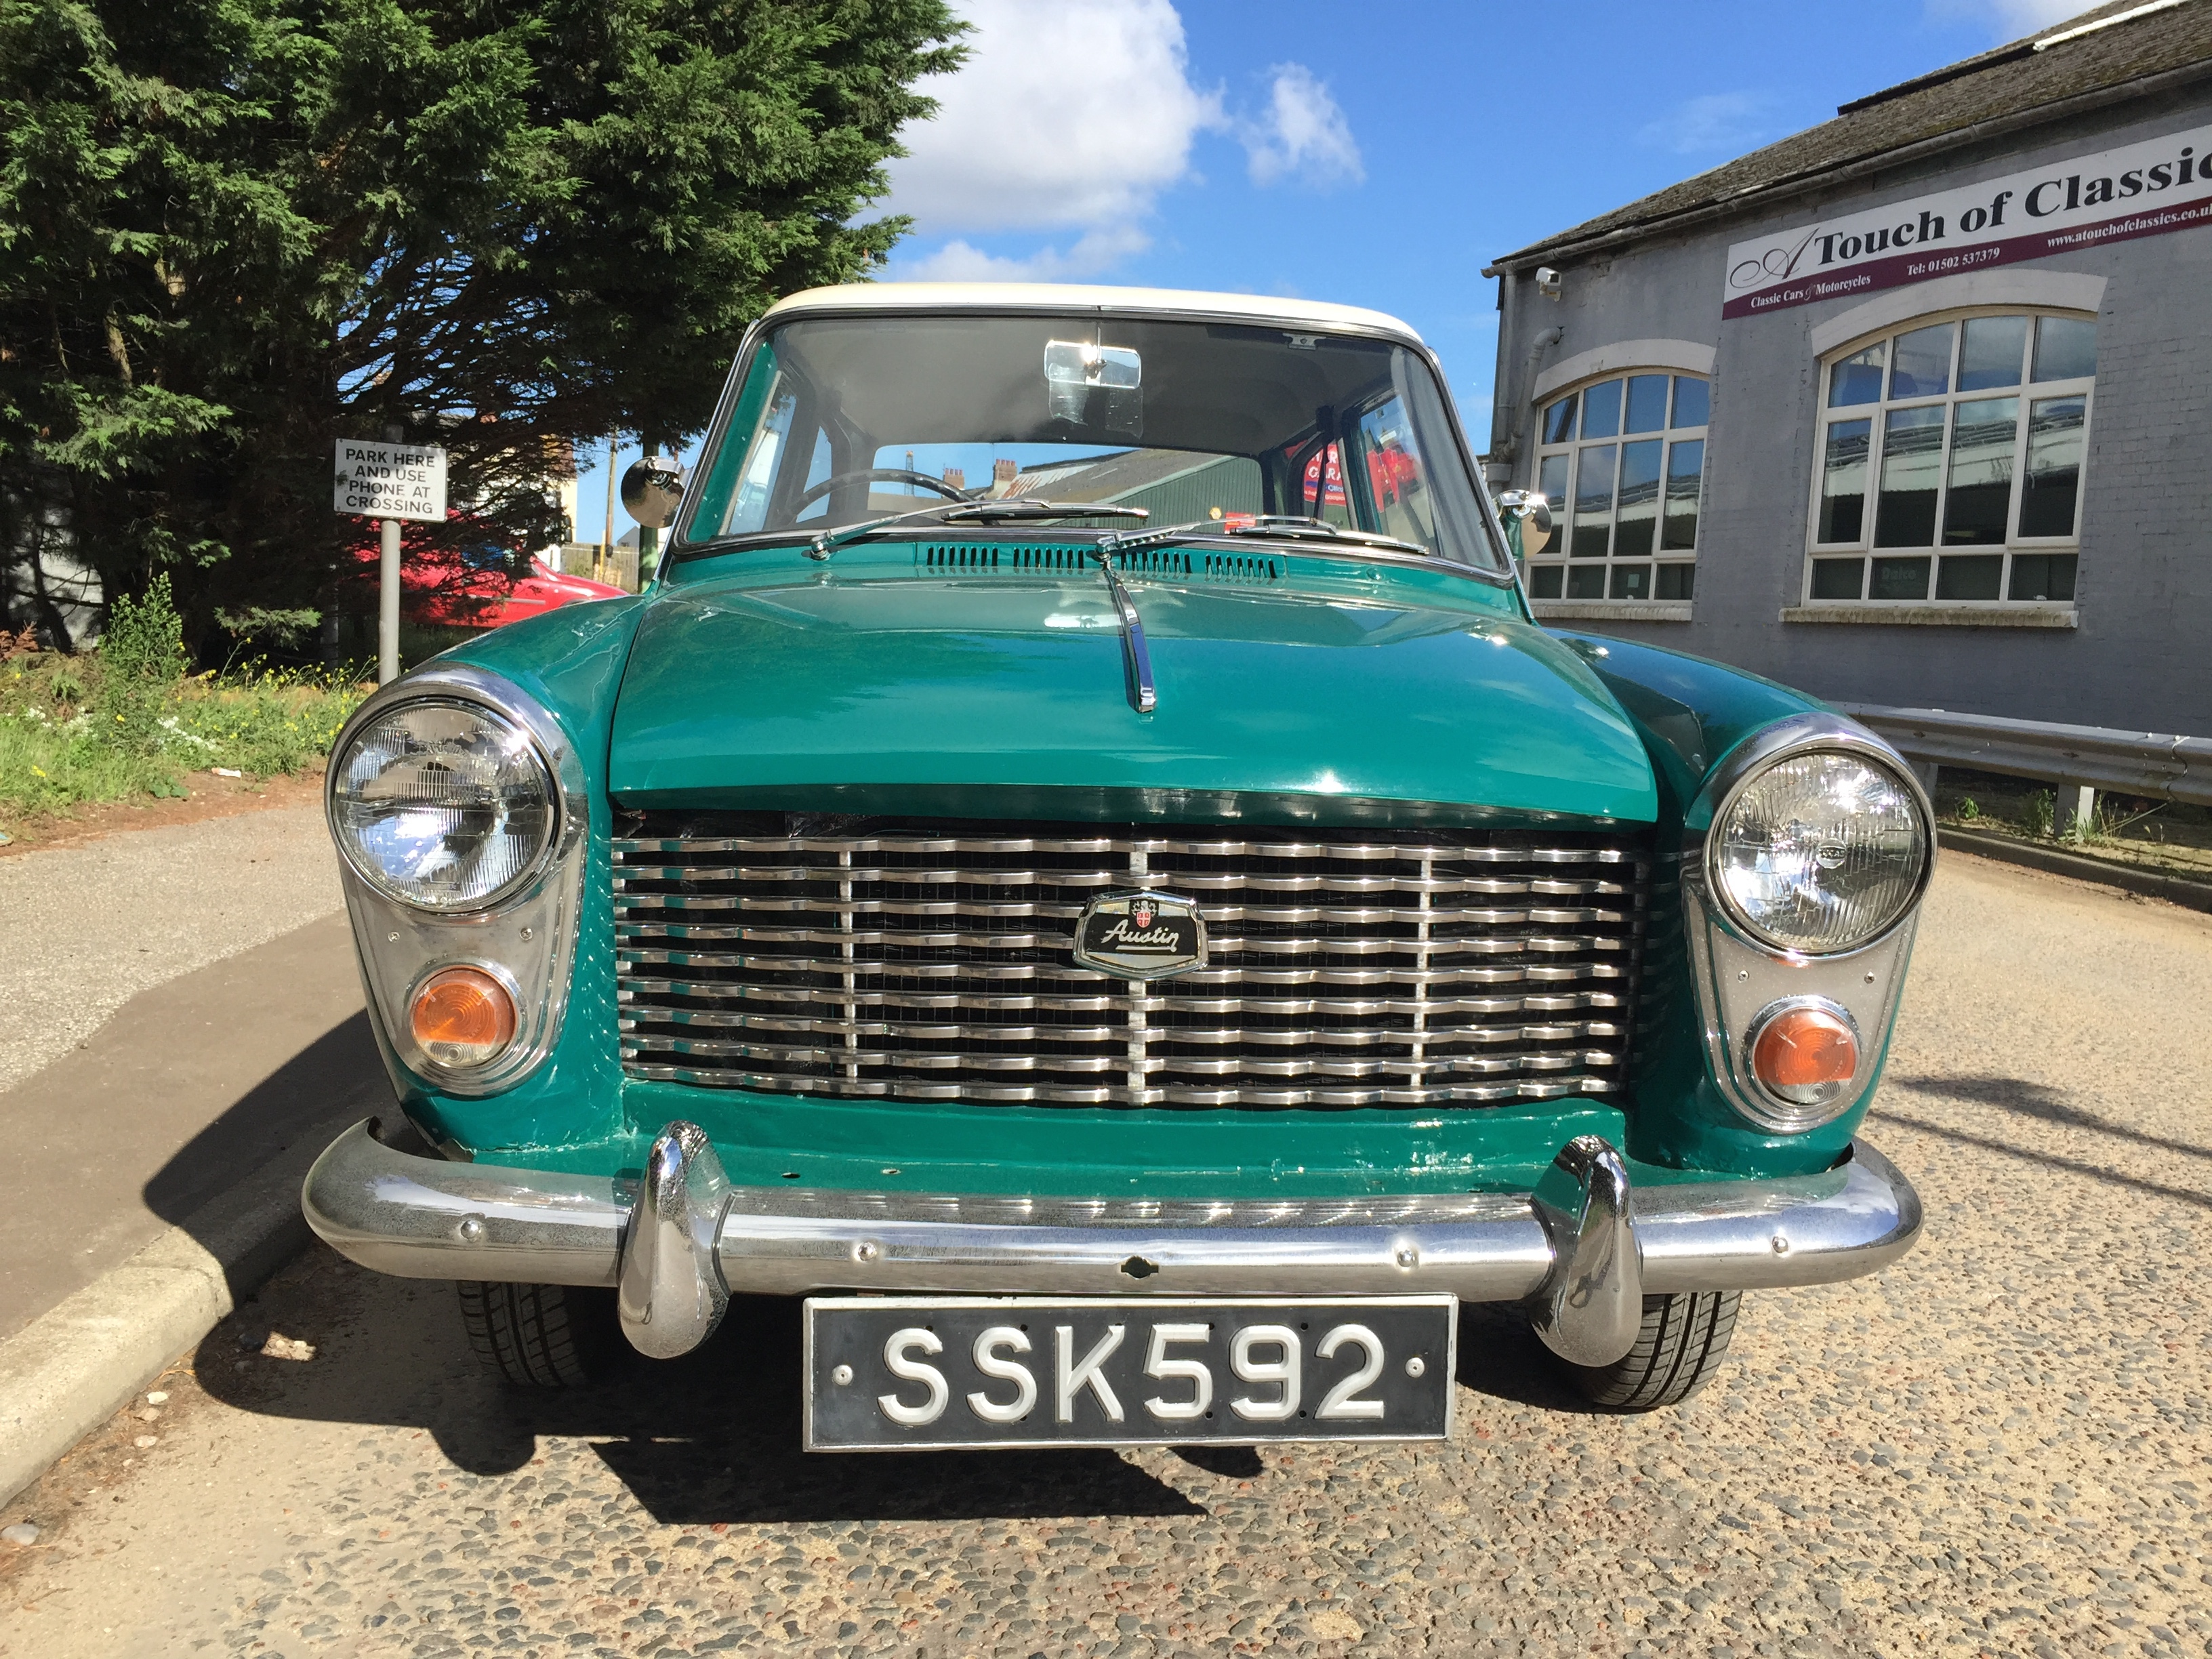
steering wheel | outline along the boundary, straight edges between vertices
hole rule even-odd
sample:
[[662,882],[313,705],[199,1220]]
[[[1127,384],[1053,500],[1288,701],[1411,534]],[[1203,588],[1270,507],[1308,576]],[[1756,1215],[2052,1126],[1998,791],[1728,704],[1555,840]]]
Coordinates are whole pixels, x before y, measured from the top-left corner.
[[900,482],[924,486],[952,501],[963,502],[970,499],[963,491],[939,478],[915,471],[893,468],[865,468],[835,474],[806,489],[793,505],[793,512],[803,509],[842,483],[860,480]]

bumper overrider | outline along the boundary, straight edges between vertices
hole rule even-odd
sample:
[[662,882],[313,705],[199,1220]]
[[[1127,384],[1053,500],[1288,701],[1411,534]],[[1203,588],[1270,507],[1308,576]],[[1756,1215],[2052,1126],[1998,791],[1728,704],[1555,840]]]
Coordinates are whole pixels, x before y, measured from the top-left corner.
[[732,1186],[704,1131],[673,1122],[655,1139],[639,1182],[445,1161],[397,1150],[375,1138],[373,1119],[348,1130],[315,1163],[302,1189],[305,1215],[321,1239],[359,1265],[396,1276],[614,1287],[625,1334],[644,1353],[668,1358],[696,1348],[714,1329],[732,1293],[796,1295],[830,1290],[907,1293],[1267,1297],[1449,1291],[1465,1301],[1524,1303],[1542,1340],[1571,1362],[1606,1365],[1630,1350],[1645,1295],[1832,1283],[1878,1270],[1911,1248],[1923,1213],[1910,1182],[1863,1140],[1834,1169],[1808,1176],[1645,1185],[1633,1189],[1618,1150],[1596,1135],[1568,1141],[1534,1192],[1218,1201],[827,1191]]

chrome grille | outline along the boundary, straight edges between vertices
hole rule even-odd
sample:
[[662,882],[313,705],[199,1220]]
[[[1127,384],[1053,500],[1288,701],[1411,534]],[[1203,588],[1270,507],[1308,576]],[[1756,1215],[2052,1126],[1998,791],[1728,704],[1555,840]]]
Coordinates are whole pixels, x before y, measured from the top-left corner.
[[[747,814],[638,820],[613,848],[621,1052],[629,1076],[786,1093],[1120,1105],[1282,1106],[1499,1103],[1613,1093],[1622,1075],[1650,886],[1650,856],[1630,836],[1492,831],[1282,831],[995,824]],[[1070,945],[1078,916],[1092,897],[1142,887],[1196,900],[1209,929],[1209,965],[1146,986],[1073,966]]]

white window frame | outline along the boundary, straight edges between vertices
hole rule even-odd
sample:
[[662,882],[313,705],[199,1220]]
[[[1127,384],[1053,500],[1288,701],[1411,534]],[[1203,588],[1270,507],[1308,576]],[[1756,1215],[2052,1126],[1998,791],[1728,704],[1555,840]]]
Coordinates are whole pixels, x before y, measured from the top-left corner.
[[[1546,612],[1558,607],[1604,606],[1627,617],[1651,610],[1655,620],[1672,611],[1686,619],[1687,607],[1694,603],[1696,575],[1689,599],[1656,598],[1660,566],[1687,567],[1694,573],[1698,562],[1705,524],[1705,487],[1711,471],[1711,408],[1715,380],[1711,374],[1658,363],[1625,363],[1547,390],[1534,410],[1535,447],[1528,489],[1541,489],[1546,459],[1562,455],[1570,456],[1568,483],[1562,499],[1553,501],[1553,538],[1539,556],[1526,562],[1532,604]],[[1570,395],[1577,400],[1576,425],[1579,434],[1586,393],[1611,380],[1622,382],[1622,419],[1626,419],[1628,380],[1650,374],[1668,379],[1668,421],[1672,422],[1677,380],[1691,380],[1705,385],[1708,403],[1708,422],[1693,427],[1663,426],[1659,430],[1547,443],[1542,440],[1547,409]],[[1656,440],[1662,444],[1651,551],[1623,558],[1615,551],[1620,515],[1620,452],[1628,444]],[[1571,558],[1574,505],[1584,450],[1610,446],[1615,450],[1608,522],[1612,529],[1604,558]],[[1664,550],[1668,468],[1677,443],[1703,444],[1698,483],[1697,530],[1689,550]],[[1651,566],[1650,590],[1641,598],[1613,596],[1612,574],[1616,566]],[[1569,573],[1578,568],[1605,572],[1603,594],[1577,598],[1568,594]],[[1553,567],[1562,570],[1560,595],[1539,598],[1534,593],[1535,571]]]
[[[2079,592],[2081,527],[2087,507],[2089,451],[2095,417],[2095,375],[2043,382],[2032,381],[2038,318],[2052,317],[2096,324],[2095,314],[2054,305],[2002,304],[1941,309],[1899,319],[1856,336],[1820,356],[1815,386],[1818,406],[1814,428],[1800,604],[1805,610],[1842,611],[1866,610],[2075,612],[2075,599],[2008,599],[2015,555],[2075,555],[2075,592]],[[1996,599],[1937,598],[1945,549],[1941,539],[1949,493],[1955,404],[2014,396],[2022,404],[2014,447],[2005,541],[1952,549],[1955,557],[2002,556]],[[1877,547],[1874,544],[1887,414],[1895,409],[1945,408],[1932,541],[1927,548]],[[2034,403],[2079,395],[2085,400],[2073,533],[2062,537],[2025,537],[2017,533]],[[1869,429],[1860,535],[1854,543],[1820,543],[1818,537],[1830,428],[1835,422],[1868,420]],[[2021,380],[2014,386],[1958,390],[1959,366],[1968,319],[2023,316],[2029,322]],[[1946,323],[1954,326],[1947,392],[1899,398],[1887,395],[1899,337]],[[1881,398],[1832,408],[1828,402],[1832,376],[1841,364],[1878,343],[1886,343]],[[1919,599],[1870,598],[1874,559],[1923,557],[1929,561],[1927,593]],[[1814,561],[1851,557],[1861,560],[1861,598],[1814,598]]]

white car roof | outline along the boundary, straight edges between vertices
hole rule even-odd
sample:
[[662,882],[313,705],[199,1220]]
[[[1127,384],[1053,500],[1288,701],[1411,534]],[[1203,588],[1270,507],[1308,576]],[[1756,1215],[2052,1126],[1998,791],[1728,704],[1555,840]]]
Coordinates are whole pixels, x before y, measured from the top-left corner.
[[1180,315],[1393,336],[1419,346],[1421,337],[1407,324],[1384,313],[1359,307],[1281,296],[1093,285],[969,283],[867,283],[808,289],[780,300],[765,314],[769,319],[804,311],[906,312],[1018,310],[1090,311]]

